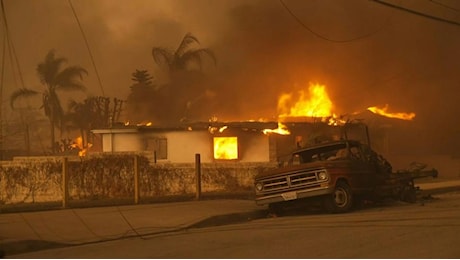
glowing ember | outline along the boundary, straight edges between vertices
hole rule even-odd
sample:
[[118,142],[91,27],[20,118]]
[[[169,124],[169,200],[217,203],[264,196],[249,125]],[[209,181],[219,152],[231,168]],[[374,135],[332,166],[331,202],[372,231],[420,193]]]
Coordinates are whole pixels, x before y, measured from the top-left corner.
[[208,129],[208,131],[212,134],[216,133],[217,132],[221,133],[228,128],[228,126],[224,126],[219,128],[215,127],[213,127],[209,126]]
[[375,107],[370,107],[366,109],[376,114],[391,118],[395,118],[405,120],[412,120],[415,116],[417,114],[413,113],[406,113],[402,112],[392,113],[387,112],[388,106],[388,104],[386,104],[385,107],[381,108]]
[[324,85],[316,84],[310,84],[308,91],[308,95],[305,94],[304,91],[298,91],[298,100],[293,102],[293,98],[292,94],[284,94],[279,98],[278,105],[279,117],[328,117],[332,115],[332,111],[333,105],[327,93]]
[[226,160],[238,159],[238,144],[237,137],[214,137],[214,158],[217,159],[228,159]]
[[148,123],[142,122],[140,123],[138,123],[137,126],[151,126],[152,124],[152,122],[146,122]]
[[282,135],[289,135],[290,133],[290,132],[285,125],[279,122],[278,123],[278,128],[276,129],[264,129],[263,132],[264,134],[275,133]]
[[335,114],[334,114],[328,118],[327,117],[327,121],[328,125],[334,126],[338,126],[343,125],[347,123],[347,120],[345,120],[341,117],[340,117]]
[[225,129],[229,128],[226,126],[224,126],[220,128],[219,131],[221,134]]

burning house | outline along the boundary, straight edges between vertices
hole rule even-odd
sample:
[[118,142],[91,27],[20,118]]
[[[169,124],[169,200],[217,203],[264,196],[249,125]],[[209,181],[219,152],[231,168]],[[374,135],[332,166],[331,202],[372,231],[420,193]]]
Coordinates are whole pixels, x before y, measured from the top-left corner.
[[[201,122],[180,125],[172,127],[158,126],[148,124],[136,126],[127,125],[106,129],[96,129],[92,131],[102,137],[102,152],[143,152],[154,162],[188,163],[193,162],[196,154],[200,154],[203,162],[209,163],[230,161],[235,162],[266,162],[282,164],[286,162],[292,150],[325,141],[343,138],[348,138],[366,141],[370,138],[372,147],[395,163],[397,168],[405,167],[412,161],[425,161],[442,170],[431,158],[417,156],[416,151],[413,147],[405,147],[404,143],[414,133],[411,126],[416,113],[394,113],[388,112],[388,107],[370,107],[359,112],[350,113],[345,116],[337,116],[334,112],[334,106],[327,93],[325,86],[317,84],[311,84],[308,93],[300,92],[296,95],[290,94],[281,95],[278,102],[278,121]],[[456,168],[456,161],[450,161],[446,165],[455,165],[449,168]]]
[[[335,127],[346,122],[331,113],[332,104],[323,85],[311,85],[308,94],[300,93],[292,103],[293,97],[286,94],[281,96],[278,103],[279,117],[279,122],[242,121],[238,122],[202,122],[178,125],[173,127],[157,126],[150,124],[132,126],[128,124],[106,129],[94,129],[93,133],[102,135],[102,152],[145,152],[155,162],[172,162],[176,163],[193,162],[195,154],[200,154],[203,162],[235,161],[242,162],[283,162],[293,149],[324,141],[330,139],[345,138],[342,128]],[[366,136],[362,132],[359,140]]]

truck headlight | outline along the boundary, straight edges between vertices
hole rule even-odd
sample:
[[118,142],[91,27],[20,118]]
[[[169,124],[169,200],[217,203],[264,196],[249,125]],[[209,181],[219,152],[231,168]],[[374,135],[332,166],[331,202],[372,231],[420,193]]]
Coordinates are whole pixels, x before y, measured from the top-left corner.
[[318,179],[321,180],[325,180],[329,177],[328,176],[326,172],[322,172],[318,173]]
[[262,191],[263,189],[263,184],[261,183],[257,183],[256,182],[255,187],[257,191]]

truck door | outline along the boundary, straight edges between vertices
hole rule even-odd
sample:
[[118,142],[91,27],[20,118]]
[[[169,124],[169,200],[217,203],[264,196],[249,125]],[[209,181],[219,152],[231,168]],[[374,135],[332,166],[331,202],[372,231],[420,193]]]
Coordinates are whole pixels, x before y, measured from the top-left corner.
[[354,176],[354,183],[355,187],[353,187],[354,190],[360,192],[365,192],[374,190],[378,182],[376,167],[375,163],[367,159],[367,157],[361,146],[352,146],[348,149],[350,149],[351,165],[353,170]]

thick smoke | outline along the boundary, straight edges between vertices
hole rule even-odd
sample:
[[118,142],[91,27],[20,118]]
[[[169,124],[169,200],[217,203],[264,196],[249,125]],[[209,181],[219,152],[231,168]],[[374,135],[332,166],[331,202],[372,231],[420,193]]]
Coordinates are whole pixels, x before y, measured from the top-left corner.
[[[456,114],[459,75],[456,71],[460,62],[458,26],[437,21],[390,8],[371,1],[349,1],[317,0],[306,1],[284,0],[285,4],[307,28],[300,24],[283,6],[279,0],[197,1],[110,0],[102,1],[71,0],[91,48],[103,86],[99,85],[86,45],[67,1],[45,0],[38,1],[18,0],[5,0],[9,29],[21,67],[26,87],[40,86],[34,69],[50,49],[55,48],[58,54],[69,59],[69,64],[83,65],[90,73],[86,81],[90,94],[112,96],[127,98],[132,84],[131,73],[138,69],[147,69],[160,85],[164,80],[162,71],[152,60],[151,49],[155,46],[176,48],[185,33],[190,32],[200,40],[202,47],[214,49],[218,62],[217,67],[207,67],[208,81],[202,87],[207,95],[197,101],[194,120],[205,120],[213,116],[224,121],[258,119],[276,119],[277,98],[283,93],[293,93],[307,88],[310,82],[325,84],[338,114],[346,114],[364,110],[368,107],[388,105],[394,112],[414,112],[418,115],[411,124],[417,129],[423,129],[430,141],[442,136],[441,144],[453,143],[446,138],[458,138],[459,124]],[[406,7],[452,20],[460,19],[453,11],[428,1],[403,1]],[[12,78],[5,78],[4,98],[18,86]],[[5,74],[13,73],[13,67],[7,64]],[[315,36],[310,30],[324,37]],[[346,41],[338,43],[330,40]]]

